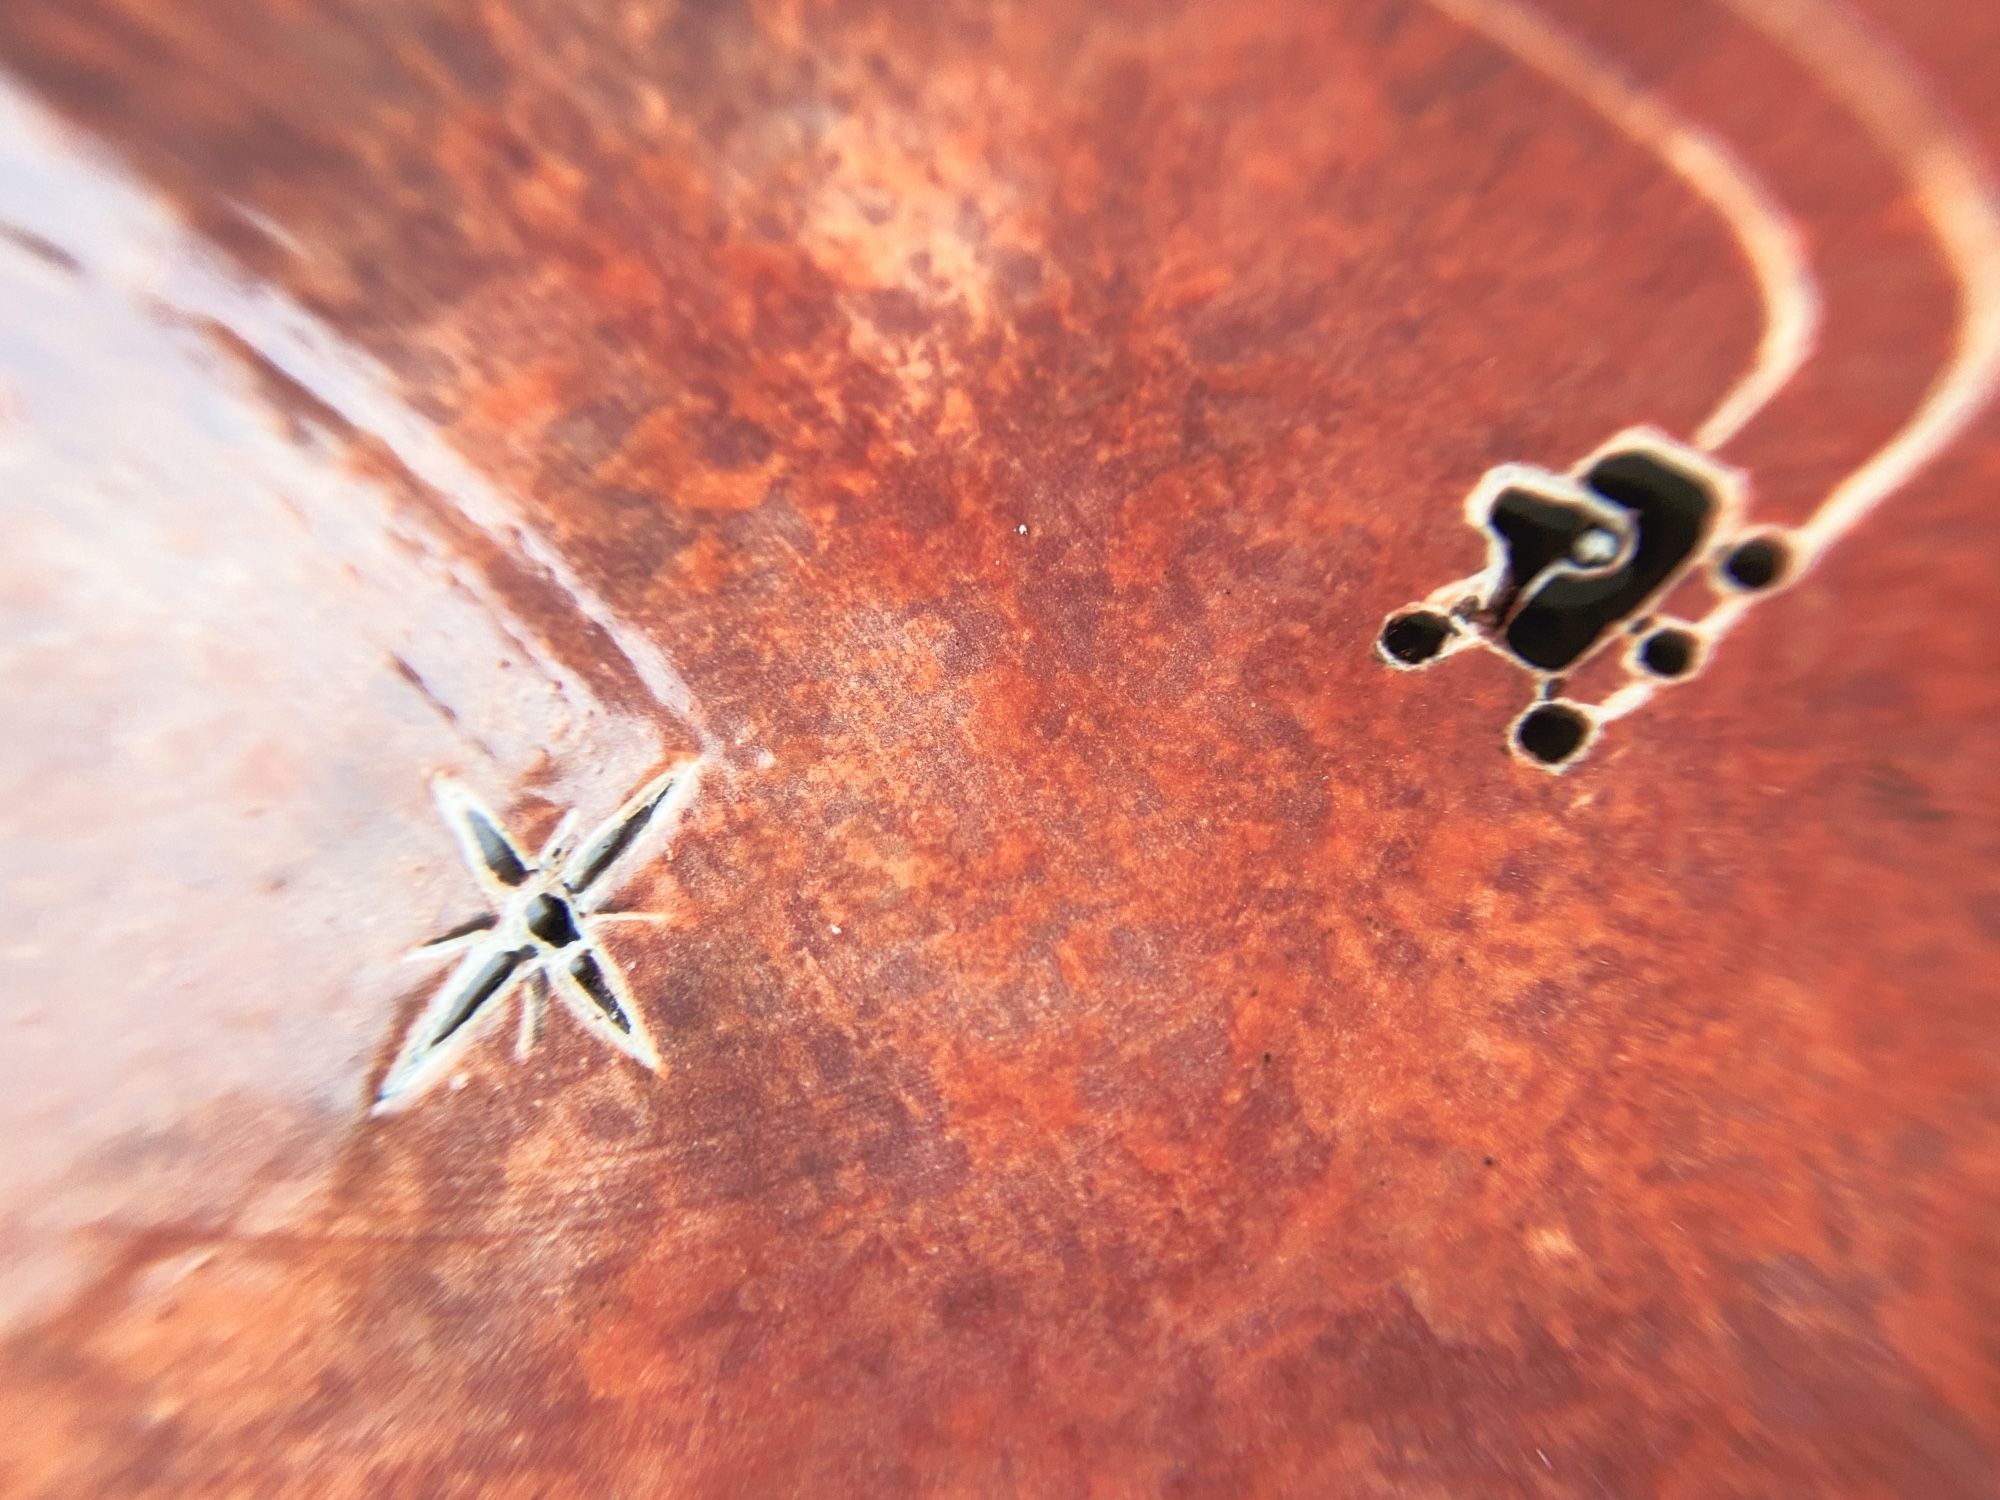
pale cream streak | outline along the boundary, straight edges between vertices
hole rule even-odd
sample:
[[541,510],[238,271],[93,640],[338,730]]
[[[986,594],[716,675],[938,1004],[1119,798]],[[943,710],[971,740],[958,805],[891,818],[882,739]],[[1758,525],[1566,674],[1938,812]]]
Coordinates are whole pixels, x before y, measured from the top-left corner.
[[682,717],[706,741],[701,711],[684,679],[643,631],[628,627],[602,597],[584,583],[560,552],[526,523],[521,507],[463,458],[438,430],[401,401],[388,374],[274,289],[242,282],[203,258],[186,256],[169,265],[158,289],[161,299],[182,313],[211,318],[356,428],[381,442],[412,475],[509,554],[522,556],[560,589],[580,618],[598,627],[627,661],[640,685],[661,707]]
[[75,219],[75,233],[57,233],[64,249],[138,300],[155,302],[192,321],[209,318],[359,429],[382,442],[407,469],[507,552],[525,557],[563,590],[580,616],[599,627],[626,658],[642,686],[664,708],[683,717],[706,744],[710,738],[690,688],[643,631],[627,627],[554,548],[526,525],[520,506],[467,462],[438,431],[400,400],[390,374],[276,290],[244,280],[219,263],[115,164],[89,150],[13,81],[0,74],[0,133],[27,144],[48,213]]
[[[1751,595],[1732,595],[1718,603],[1690,626],[1703,638],[1703,657],[1711,656],[1715,648],[1757,600]],[[1620,719],[1645,706],[1665,684],[1658,680],[1649,678],[1628,681],[1603,700],[1592,712],[1602,724]]]
[[[1880,450],[1837,484],[1808,521],[1793,534],[1796,578],[1950,444],[1991,399],[2000,378],[2000,199],[1976,149],[1926,90],[1918,74],[1848,9],[1825,0],[1721,0],[1805,67],[1854,116],[1902,172],[1959,286],[1959,316],[1952,355],[1909,420]],[[1755,600],[1732,595],[1695,623],[1712,648],[1737,625]],[[1644,706],[1658,689],[1653,682],[1631,682],[1612,694],[1597,710],[1601,720],[1618,719]]]
[[[1785,386],[1814,351],[1820,319],[1819,289],[1794,220],[1748,166],[1717,138],[1684,121],[1657,97],[1632,84],[1608,61],[1535,12],[1510,0],[1429,0],[1434,7],[1578,97],[1633,142],[1652,153],[1713,208],[1731,230],[1759,288],[1764,307],[1764,331],[1751,365],[1693,434],[1693,447],[1713,452],[1734,436]],[[1643,705],[1658,685],[1649,681],[1628,684],[1595,711],[1601,719],[1617,718]],[[1482,573],[1434,591],[1429,603],[1447,606],[1472,588],[1485,595],[1503,564],[1496,556]],[[1711,641],[1718,638],[1747,601],[1729,600],[1701,624]],[[1504,652],[1497,642],[1472,632],[1460,632],[1438,658],[1474,647]],[[1484,515],[1472,513],[1489,488],[1483,484],[1468,504],[1468,518],[1479,526]]]
[[1659,98],[1624,79],[1611,63],[1541,16],[1511,0],[1429,0],[1435,8],[1485,37],[1582,100],[1628,138],[1657,156],[1727,223],[1758,285],[1764,307],[1764,330],[1751,366],[1692,435],[1695,447],[1712,450],[1727,442],[1781,390],[1811,354],[1816,341],[1820,307],[1817,285],[1793,219],[1747,166],[1719,140],[1680,118]]
[[1724,4],[1786,51],[1844,105],[1900,168],[1961,289],[1953,355],[1906,425],[1866,462],[1835,486],[1814,516],[1797,532],[1803,567],[1829,547],[1947,446],[1990,399],[2000,376],[2000,200],[1975,148],[1930,94],[1916,71],[1845,6],[1825,0],[1723,0]]

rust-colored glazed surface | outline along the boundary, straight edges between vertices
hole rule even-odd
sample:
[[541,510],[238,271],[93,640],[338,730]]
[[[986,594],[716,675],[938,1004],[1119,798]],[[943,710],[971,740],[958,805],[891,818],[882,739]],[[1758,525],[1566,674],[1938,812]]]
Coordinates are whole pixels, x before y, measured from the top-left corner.
[[[2000,1491],[2000,860],[2000,432],[1978,351],[1987,157],[2000,148],[2000,13],[1980,1],[1805,0],[725,5],[540,0],[7,0],[0,25],[17,151],[0,164],[0,439],[13,457],[4,680],[22,715],[7,752],[9,1129],[20,1159],[0,1172],[0,1490],[25,1496],[1990,1496]],[[1949,380],[1951,423],[1804,575],[1742,616],[1700,673],[1619,719],[1560,777],[1505,752],[1524,679],[1491,652],[1398,674],[1374,652],[1385,615],[1483,560],[1462,497],[1496,463],[1563,467],[1636,423],[1688,439],[1759,355],[1775,290],[1752,273],[1759,223],[1791,234],[1819,312],[1797,368],[1721,447],[1759,520],[1800,527]],[[571,805],[595,817],[689,754],[701,784],[675,829],[625,872],[614,945],[663,1062],[653,1074],[554,1014],[524,1058],[506,1018],[481,1033],[447,1085],[378,1113],[374,1094],[435,980],[399,955],[481,905],[425,787],[449,771],[538,841]],[[1769,220],[1698,192],[1726,158],[1769,192]]]

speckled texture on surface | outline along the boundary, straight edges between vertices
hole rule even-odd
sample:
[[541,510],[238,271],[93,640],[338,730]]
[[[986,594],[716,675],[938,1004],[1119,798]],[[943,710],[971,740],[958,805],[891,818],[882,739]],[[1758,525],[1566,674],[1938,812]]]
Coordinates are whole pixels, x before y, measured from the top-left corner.
[[[281,1206],[195,1218],[145,1178],[90,1240],[91,1278],[16,1324],[0,1353],[0,1486],[27,1495],[1991,1496],[2000,1423],[2000,648],[1973,611],[2000,588],[2000,428],[1990,416],[1818,569],[1564,778],[1518,766],[1500,748],[1522,684],[1492,657],[1391,674],[1371,649],[1384,614],[1481,558],[1459,502],[1490,463],[1565,464],[1634,421],[1686,432],[1756,344],[1759,304],[1726,229],[1650,156],[1492,45],[1425,5],[674,5],[15,0],[0,9],[0,62],[159,191],[243,274],[270,283],[367,356],[628,632],[671,661],[693,702],[669,705],[594,624],[446,514],[378,443],[220,333],[210,355],[318,456],[410,509],[613,710],[708,744],[716,763],[672,845],[624,894],[672,921],[618,939],[667,1067],[655,1078],[558,1029],[523,1063],[496,1029],[457,1088],[383,1120],[366,1103],[422,987],[380,1010],[376,1053],[326,1058],[337,1102],[248,1087],[131,1148],[199,1161],[282,1119]],[[1714,5],[1541,6],[1734,142],[1787,198],[1813,244],[1829,313],[1820,357],[1726,456],[1751,469],[1762,513],[1793,520],[1895,428],[1936,367],[1952,324],[1950,289],[1893,170],[1772,46]],[[501,690],[471,682],[435,762],[370,767],[411,787],[460,756],[525,825],[552,816],[558,772],[614,801],[652,767],[571,745],[537,771],[472,748]],[[1983,5],[1877,13],[1990,147],[2000,103],[1966,61],[2000,45]],[[190,1025],[189,1058],[233,1041]]]

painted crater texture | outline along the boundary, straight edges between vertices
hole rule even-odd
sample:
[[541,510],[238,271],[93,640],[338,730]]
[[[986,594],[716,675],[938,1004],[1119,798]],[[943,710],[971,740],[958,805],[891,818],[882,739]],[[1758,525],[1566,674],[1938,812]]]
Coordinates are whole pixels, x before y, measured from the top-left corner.
[[[2000,1491],[2000,642],[2000,427],[1976,368],[1987,165],[2000,146],[2000,12],[1978,0],[1840,0],[688,3],[593,0],[9,0],[0,7],[0,835],[9,911],[0,946],[0,1491],[26,1496],[1984,1497]],[[1383,620],[1486,558],[1463,498],[1498,463],[1562,469],[1639,424],[1685,442],[1758,359],[1770,312],[1737,221],[1692,190],[1650,118],[1727,146],[1796,234],[1819,313],[1810,355],[1716,456],[1743,475],[1750,521],[1795,529],[1943,390],[1958,414],[1889,496],[1557,776],[1507,753],[1532,685],[1489,651],[1398,673],[1375,654]],[[618,865],[616,908],[659,918],[603,929],[661,1063],[656,1072],[555,1013],[523,1056],[509,1008],[406,1107],[371,1105],[439,976],[404,953],[487,907],[430,795],[445,773],[536,848],[568,808],[593,825],[679,760],[701,775],[679,819]],[[1552,36],[1656,113],[1635,121],[1524,41]],[[1623,643],[1562,689],[1592,704],[1619,690]],[[1692,577],[1659,610],[1699,620],[1715,590]]]

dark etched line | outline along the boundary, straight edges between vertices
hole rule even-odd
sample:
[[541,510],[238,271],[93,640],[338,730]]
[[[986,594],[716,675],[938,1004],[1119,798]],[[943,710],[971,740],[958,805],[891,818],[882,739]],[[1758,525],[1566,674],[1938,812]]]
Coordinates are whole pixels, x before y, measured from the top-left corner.
[[479,845],[484,864],[497,879],[511,887],[518,886],[526,879],[529,872],[501,829],[475,808],[467,807],[463,814]]
[[622,1032],[631,1034],[632,1022],[617,999],[599,962],[593,954],[586,952],[577,955],[569,961],[570,973],[604,1014]]
[[494,996],[529,955],[529,950],[503,950],[489,958],[465,989],[436,1032],[430,1044],[432,1048],[442,1044],[473,1017],[484,1004]]
[[73,275],[82,275],[83,267],[78,259],[60,246],[38,234],[14,224],[0,220],[0,238],[48,265]]
[[658,795],[636,810],[596,845],[582,852],[573,879],[569,882],[572,892],[582,893],[613,864],[617,861],[643,830],[672,786],[671,782]]
[[389,662],[397,672],[438,715],[457,733],[463,737],[489,760],[497,761],[498,757],[484,739],[466,729],[456,711],[430,687],[427,682],[406,659],[392,651],[388,656]]
[[489,931],[497,925],[497,917],[491,913],[485,913],[462,922],[422,944],[420,948],[435,948],[482,931]]

